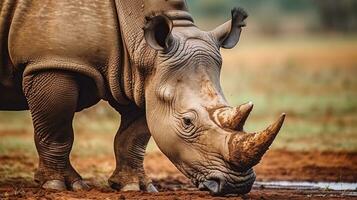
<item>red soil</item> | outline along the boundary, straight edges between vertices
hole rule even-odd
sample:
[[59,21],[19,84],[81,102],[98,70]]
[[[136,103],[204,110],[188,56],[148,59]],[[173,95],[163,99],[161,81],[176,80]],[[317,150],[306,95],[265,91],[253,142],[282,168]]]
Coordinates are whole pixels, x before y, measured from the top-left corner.
[[[161,153],[153,153],[146,156],[145,167],[148,175],[154,179],[154,183],[161,192],[156,194],[145,193],[141,192],[118,192],[111,190],[108,186],[98,185],[93,186],[93,189],[87,192],[63,192],[45,191],[40,189],[31,181],[22,177],[12,178],[0,178],[0,199],[4,198],[11,199],[155,199],[155,200],[168,199],[226,199],[221,197],[213,197],[207,192],[197,191],[184,176],[180,174],[172,164]],[[299,152],[279,151],[275,150],[269,151],[260,164],[255,168],[257,175],[257,180],[276,180],[311,181],[332,181],[357,182],[357,153],[335,152]],[[255,188],[247,195],[227,197],[230,199],[325,199],[353,199],[357,197],[348,196],[347,193],[322,190],[295,190]],[[33,170],[36,165],[36,159],[29,159],[18,155],[0,156],[0,163],[8,164],[17,163],[21,163],[28,166],[29,170]],[[78,169],[97,163],[106,161],[114,165],[114,162],[112,157],[98,159],[92,158],[78,164]],[[95,181],[95,178],[89,178],[89,182]],[[5,173],[0,171],[1,174]]]

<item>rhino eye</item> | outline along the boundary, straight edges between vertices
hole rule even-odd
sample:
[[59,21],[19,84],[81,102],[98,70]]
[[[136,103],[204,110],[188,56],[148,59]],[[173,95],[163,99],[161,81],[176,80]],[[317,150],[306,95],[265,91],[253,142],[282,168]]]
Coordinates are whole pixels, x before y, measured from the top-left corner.
[[181,136],[187,139],[188,138],[190,138],[194,136],[197,130],[196,122],[197,118],[197,116],[196,112],[192,111],[188,111],[190,112],[182,113],[178,113],[176,116],[177,121],[176,125],[176,129],[180,136]]
[[192,125],[192,120],[190,118],[186,117],[184,117],[183,120],[185,126],[187,127]]
[[182,131],[181,133],[186,136],[191,135],[194,133],[196,128],[195,127],[194,122],[193,124],[193,119],[189,117],[183,117],[181,121]]
[[181,119],[182,123],[181,121],[182,126],[186,129],[189,129],[195,126],[194,124],[195,118],[196,120],[196,115],[193,113],[189,112],[189,113],[184,114],[184,117],[183,115]]

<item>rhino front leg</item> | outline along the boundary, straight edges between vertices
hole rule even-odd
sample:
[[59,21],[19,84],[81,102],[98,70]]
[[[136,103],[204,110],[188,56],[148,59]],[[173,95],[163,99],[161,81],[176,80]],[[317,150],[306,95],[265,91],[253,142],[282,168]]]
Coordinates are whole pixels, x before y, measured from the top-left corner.
[[80,176],[71,165],[69,157],[74,138],[73,134],[72,121],[76,110],[79,93],[79,89],[74,75],[61,71],[50,71],[24,77],[23,84],[24,92],[28,102],[32,117],[35,135],[35,142],[39,157],[39,165],[35,175],[35,180],[40,184],[42,188],[48,189],[63,190],[69,189],[76,190],[85,190],[90,188],[82,181]]
[[136,112],[132,112],[124,114],[122,112],[122,118],[120,127],[117,133],[115,138],[114,147],[116,159],[116,168],[112,175],[108,181],[111,187],[118,190],[125,191],[139,191],[141,190],[149,192],[157,192],[157,189],[153,185],[151,181],[145,174],[143,167],[143,163],[145,151],[148,142],[150,138],[150,134],[147,125],[146,121],[145,114],[140,111]]

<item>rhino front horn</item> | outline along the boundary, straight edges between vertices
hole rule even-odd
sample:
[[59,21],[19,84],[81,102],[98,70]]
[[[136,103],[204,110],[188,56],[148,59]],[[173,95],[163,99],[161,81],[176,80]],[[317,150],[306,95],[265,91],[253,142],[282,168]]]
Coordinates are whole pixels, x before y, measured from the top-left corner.
[[237,168],[241,170],[246,170],[250,168],[259,163],[259,162],[264,154],[269,148],[272,143],[280,130],[283,124],[285,118],[285,114],[282,114],[276,122],[271,125],[263,131],[256,133],[237,133],[232,135],[229,141],[228,148],[229,146],[229,161]]

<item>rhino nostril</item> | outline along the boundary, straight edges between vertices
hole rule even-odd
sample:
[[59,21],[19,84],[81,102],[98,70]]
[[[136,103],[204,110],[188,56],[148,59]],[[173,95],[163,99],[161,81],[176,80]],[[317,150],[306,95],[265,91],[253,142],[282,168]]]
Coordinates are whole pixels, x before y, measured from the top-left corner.
[[203,182],[203,185],[213,194],[219,194],[220,190],[220,182],[218,180],[214,180],[210,179],[212,180],[207,180]]
[[201,183],[203,182],[199,183],[198,188],[200,191],[204,191],[207,190],[207,189],[203,183]]

